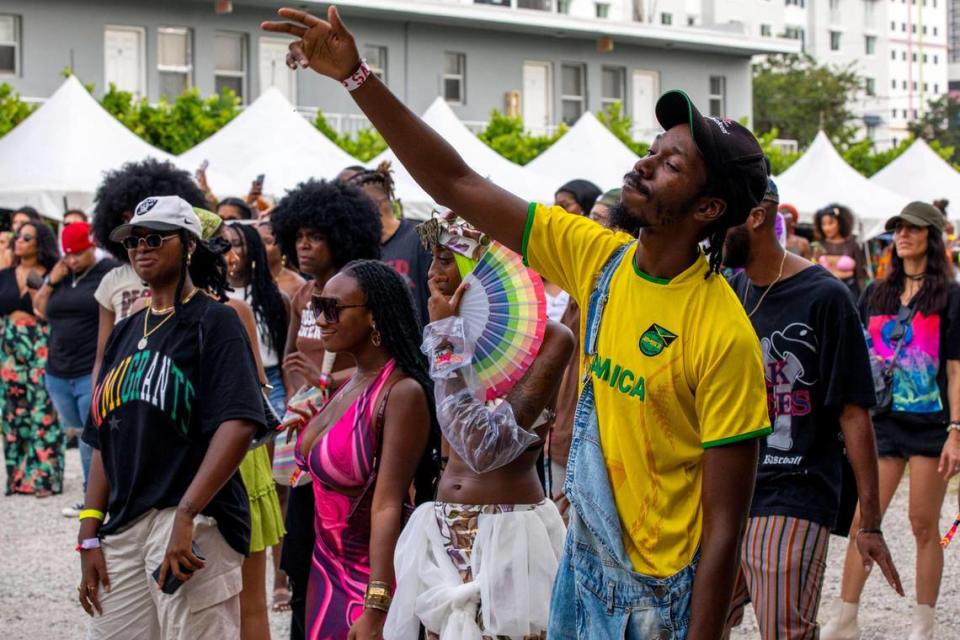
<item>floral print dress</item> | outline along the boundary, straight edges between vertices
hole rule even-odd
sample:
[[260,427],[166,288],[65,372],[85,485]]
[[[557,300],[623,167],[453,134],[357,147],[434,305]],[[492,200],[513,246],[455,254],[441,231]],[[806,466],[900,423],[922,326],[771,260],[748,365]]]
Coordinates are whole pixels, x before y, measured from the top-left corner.
[[[65,437],[47,391],[44,378],[47,358],[48,325],[34,316],[29,296],[20,296],[14,268],[0,270],[0,427],[3,437],[7,482],[4,494],[62,493]],[[13,311],[23,311],[31,315],[11,318]]]

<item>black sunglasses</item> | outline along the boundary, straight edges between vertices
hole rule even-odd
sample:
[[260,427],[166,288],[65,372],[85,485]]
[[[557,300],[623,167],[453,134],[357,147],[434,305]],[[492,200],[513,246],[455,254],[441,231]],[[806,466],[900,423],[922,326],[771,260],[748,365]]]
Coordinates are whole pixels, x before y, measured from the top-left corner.
[[132,251],[138,249],[141,242],[151,249],[156,249],[162,246],[165,241],[176,236],[176,234],[170,235],[150,234],[145,236],[129,236],[122,241],[122,245],[128,250]]
[[905,336],[909,328],[907,321],[910,317],[913,311],[908,305],[902,305],[898,311],[896,321],[896,325],[888,338],[892,341],[899,341]]
[[333,324],[339,322],[340,316],[340,311],[344,309],[365,307],[365,304],[356,304],[348,305],[340,304],[338,298],[319,296],[313,296],[313,304],[315,313],[322,313],[325,321],[329,324]]
[[19,233],[13,237],[16,240],[21,240],[25,242],[29,242],[35,239],[35,236],[30,234],[19,234]]

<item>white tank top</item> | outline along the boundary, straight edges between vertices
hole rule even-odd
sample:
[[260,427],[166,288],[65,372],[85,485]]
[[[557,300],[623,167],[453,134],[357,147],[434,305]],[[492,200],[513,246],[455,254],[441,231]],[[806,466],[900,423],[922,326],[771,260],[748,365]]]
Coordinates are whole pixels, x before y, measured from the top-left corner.
[[[257,330],[257,346],[259,350],[262,363],[265,368],[278,366],[280,361],[277,351],[268,347],[264,341],[263,334],[267,333],[267,326],[258,323]],[[250,303],[249,290],[249,286],[227,292],[229,298]]]

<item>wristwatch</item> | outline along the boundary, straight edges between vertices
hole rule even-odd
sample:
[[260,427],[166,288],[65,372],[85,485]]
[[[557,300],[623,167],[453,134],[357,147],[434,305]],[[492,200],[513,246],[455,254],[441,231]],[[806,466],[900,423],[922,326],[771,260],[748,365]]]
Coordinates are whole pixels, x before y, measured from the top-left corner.
[[946,428],[948,435],[952,431],[960,431],[960,421],[951,421]]

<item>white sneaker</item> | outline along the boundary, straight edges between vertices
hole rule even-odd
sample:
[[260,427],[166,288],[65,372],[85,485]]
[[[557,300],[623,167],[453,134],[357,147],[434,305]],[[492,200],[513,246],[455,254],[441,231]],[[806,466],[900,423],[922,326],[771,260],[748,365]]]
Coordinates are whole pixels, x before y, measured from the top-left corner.
[[84,503],[74,503],[76,504],[63,508],[61,512],[63,517],[70,518],[77,518],[84,507]]
[[909,640],[934,640],[935,615],[935,610],[932,606],[916,604],[913,614],[913,621]]
[[837,598],[834,602],[833,613],[828,623],[822,627],[820,634],[820,640],[859,640],[861,635],[857,620],[859,603],[848,603]]

